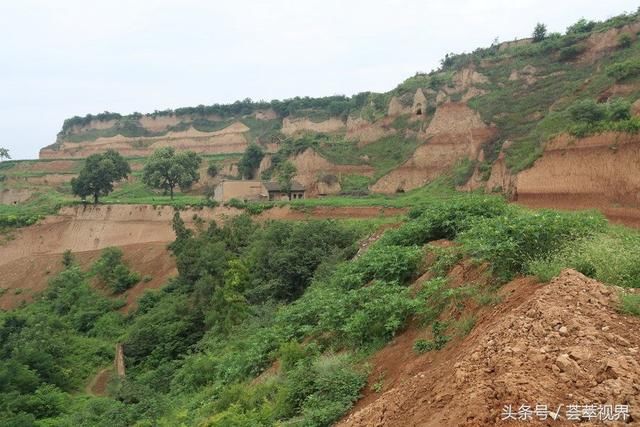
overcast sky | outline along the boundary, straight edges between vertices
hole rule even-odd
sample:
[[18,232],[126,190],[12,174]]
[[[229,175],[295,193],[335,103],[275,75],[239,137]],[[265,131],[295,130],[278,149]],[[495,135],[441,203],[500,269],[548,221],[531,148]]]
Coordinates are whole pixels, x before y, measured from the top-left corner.
[[225,103],[249,97],[255,100],[306,96],[349,95],[363,91],[387,91],[417,71],[430,71],[447,52],[462,52],[489,45],[496,36],[502,41],[529,36],[536,22],[545,22],[550,31],[561,31],[581,17],[600,20],[638,8],[638,1],[616,0],[392,0],[102,0],[0,0],[0,147],[9,148],[13,158],[36,158],[40,148],[53,142],[65,118],[108,110],[123,113],[142,112],[202,104]]

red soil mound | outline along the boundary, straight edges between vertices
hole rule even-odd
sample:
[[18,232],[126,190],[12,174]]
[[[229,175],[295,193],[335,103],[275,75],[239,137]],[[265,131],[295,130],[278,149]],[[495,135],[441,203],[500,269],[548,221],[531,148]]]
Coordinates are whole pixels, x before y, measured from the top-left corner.
[[[549,425],[569,425],[567,418],[567,405],[612,404],[629,405],[630,421],[640,419],[640,359],[638,354],[640,339],[635,332],[640,326],[640,319],[622,316],[617,312],[615,288],[608,287],[571,270],[567,270],[546,286],[535,285],[530,279],[519,279],[502,288],[503,302],[490,311],[481,314],[472,332],[461,341],[451,343],[443,350],[419,356],[413,354],[411,348],[416,332],[411,330],[400,336],[374,358],[374,377],[381,367],[386,370],[385,387],[382,394],[368,394],[340,424],[354,426],[450,426],[454,425],[485,426],[508,423],[502,421],[504,405],[512,405],[515,413],[521,405],[548,404],[553,412],[561,403],[560,419]],[[549,420],[541,423],[535,416],[527,424],[548,424]]]

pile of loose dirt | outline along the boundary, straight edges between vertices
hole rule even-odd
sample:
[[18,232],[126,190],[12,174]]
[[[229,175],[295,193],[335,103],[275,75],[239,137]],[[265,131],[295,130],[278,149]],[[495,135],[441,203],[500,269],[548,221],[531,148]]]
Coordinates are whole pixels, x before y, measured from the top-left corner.
[[[412,340],[402,335],[382,352],[394,347],[394,352],[386,355],[400,370],[387,379],[394,385],[379,395],[368,395],[340,425],[363,426],[414,426],[489,425],[502,424],[504,405],[512,405],[515,413],[521,405],[548,405],[552,412],[561,404],[560,420],[545,422],[550,425],[567,425],[567,405],[629,405],[630,421],[640,420],[640,338],[636,333],[640,325],[640,319],[623,316],[616,311],[617,290],[594,281],[573,270],[567,270],[546,286],[535,285],[528,279],[519,279],[504,287],[504,301],[490,312],[482,315],[471,334],[461,341],[451,343],[442,351],[418,356],[409,354]],[[535,416],[528,424],[541,424]]]

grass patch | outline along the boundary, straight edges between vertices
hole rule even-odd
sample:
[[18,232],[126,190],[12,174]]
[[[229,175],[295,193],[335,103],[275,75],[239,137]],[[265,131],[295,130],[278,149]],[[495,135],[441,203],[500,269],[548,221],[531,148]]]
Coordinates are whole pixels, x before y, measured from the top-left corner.
[[637,316],[640,316],[640,294],[629,294],[625,293],[625,294],[620,295],[620,311],[625,314]]
[[604,231],[572,243],[559,252],[546,257],[530,261],[528,265],[528,271],[536,276],[542,281],[548,281],[557,276],[563,268],[572,268],[601,282],[625,287],[640,288],[640,253],[637,248],[640,247],[640,232],[622,227],[610,227]]

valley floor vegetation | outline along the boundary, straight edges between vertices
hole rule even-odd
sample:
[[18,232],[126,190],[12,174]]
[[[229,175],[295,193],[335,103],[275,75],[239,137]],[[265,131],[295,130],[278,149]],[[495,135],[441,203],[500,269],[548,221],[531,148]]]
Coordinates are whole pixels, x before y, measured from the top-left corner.
[[[122,263],[117,251],[107,250],[91,270],[82,272],[69,253],[64,256],[65,269],[52,280],[37,302],[0,315],[0,424],[4,426],[109,426],[194,425],[217,426],[327,426],[341,418],[361,395],[369,374],[368,358],[411,323],[432,332],[432,339],[416,339],[414,352],[438,351],[474,328],[473,317],[443,318],[448,309],[469,298],[486,305],[496,303],[495,289],[518,275],[534,274],[546,281],[567,266],[607,283],[630,288],[638,287],[640,233],[611,225],[596,212],[566,213],[530,210],[507,204],[500,196],[461,195],[414,206],[403,223],[389,229],[365,250],[359,250],[359,242],[375,230],[376,222],[322,221],[257,223],[246,213],[221,225],[201,223],[192,231],[175,215],[173,224],[177,238],[169,247],[176,259],[178,274],[160,290],[144,293],[135,311],[123,315],[116,294],[140,279]],[[462,259],[489,266],[492,286],[483,289],[472,283],[450,288],[446,273]],[[112,374],[105,396],[95,396],[82,390],[99,370],[112,366],[116,342],[123,345],[127,369],[124,379]],[[637,315],[640,311],[639,295],[630,291],[621,296],[620,312]],[[105,265],[119,266],[117,276],[104,275]],[[442,238],[452,242],[444,248],[429,244]],[[94,280],[111,292],[106,293],[89,285]],[[371,390],[381,390],[385,378],[380,378]],[[428,270],[430,280],[414,282]]]

